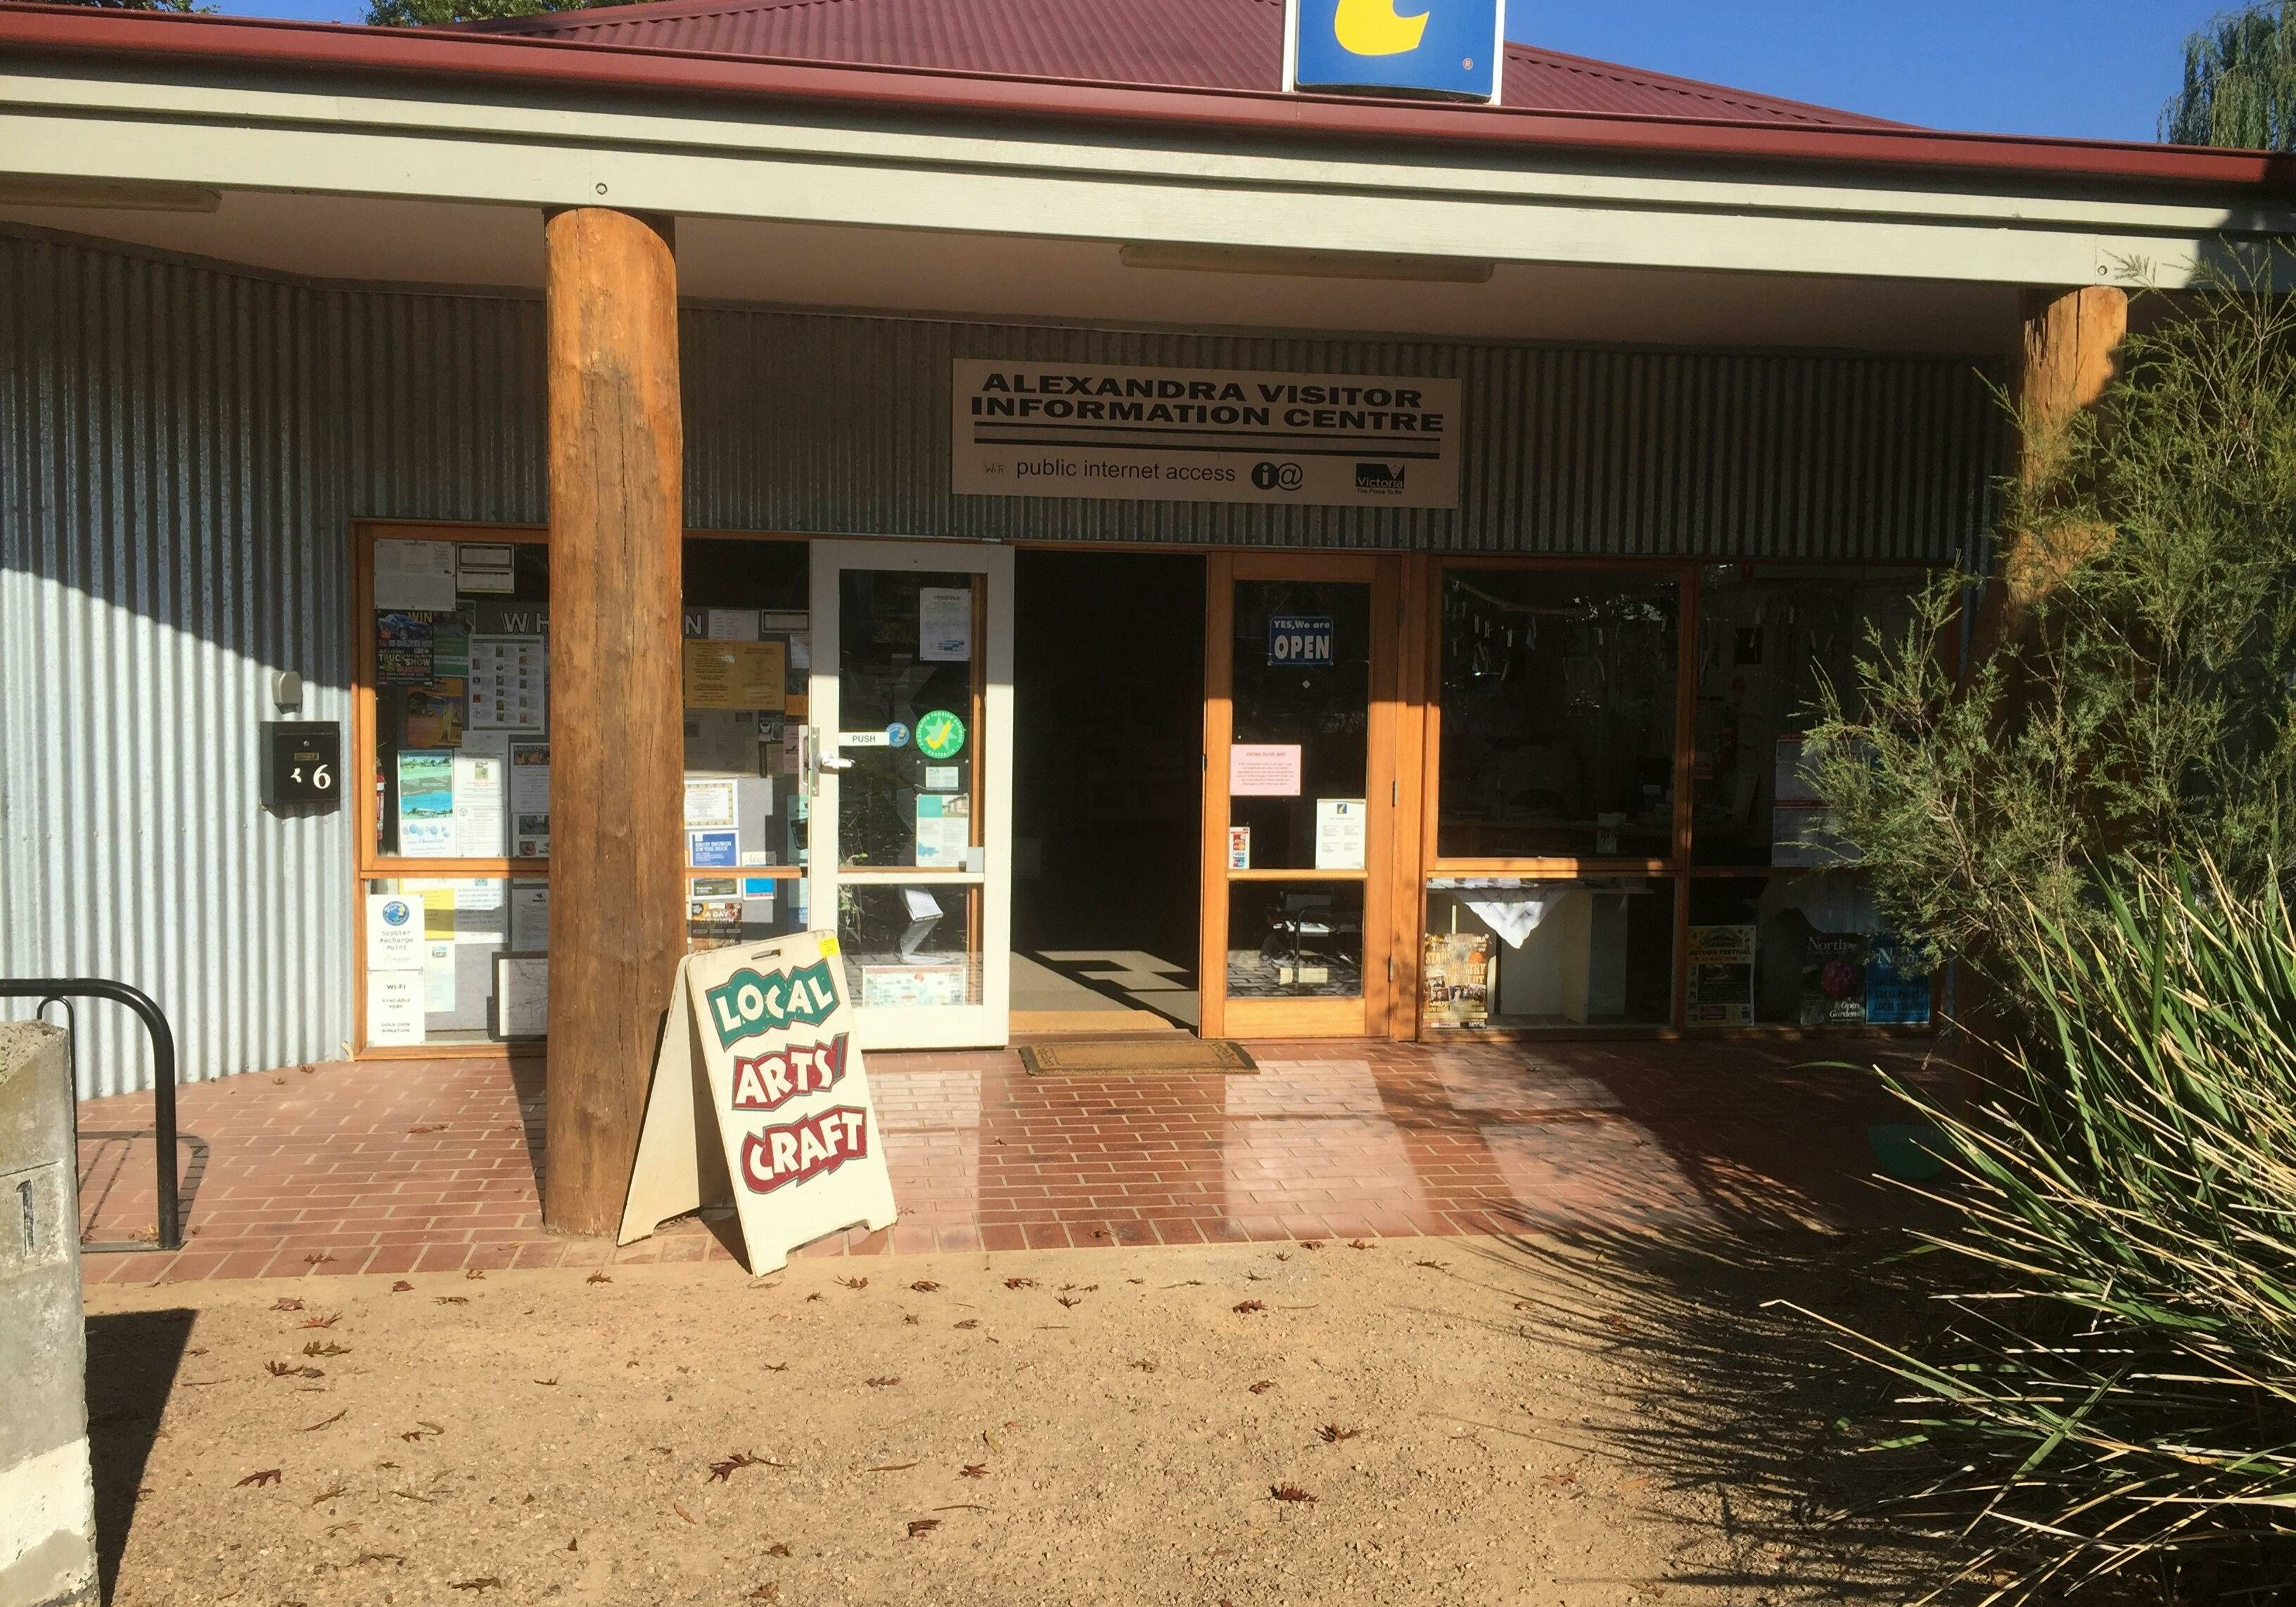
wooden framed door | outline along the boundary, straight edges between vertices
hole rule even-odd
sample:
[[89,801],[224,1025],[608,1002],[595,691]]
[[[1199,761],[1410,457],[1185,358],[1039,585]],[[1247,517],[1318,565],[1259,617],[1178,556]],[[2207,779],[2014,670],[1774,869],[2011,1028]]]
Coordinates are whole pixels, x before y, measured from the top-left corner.
[[1394,976],[1391,913],[1398,678],[1398,600],[1402,560],[1348,554],[1215,553],[1208,562],[1201,947],[1203,1034],[1251,1038],[1385,1035]]
[[835,927],[857,1008],[857,1035],[865,1050],[1001,1046],[1009,1034],[1011,931],[1013,554],[1008,547],[924,542],[816,540],[811,559],[811,660],[807,758],[811,795],[810,894],[816,928]]

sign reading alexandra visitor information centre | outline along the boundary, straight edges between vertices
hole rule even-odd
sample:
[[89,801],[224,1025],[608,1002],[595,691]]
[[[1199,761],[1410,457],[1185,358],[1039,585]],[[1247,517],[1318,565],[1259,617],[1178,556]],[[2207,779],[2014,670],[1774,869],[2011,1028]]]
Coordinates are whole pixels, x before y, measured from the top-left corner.
[[775,1270],[796,1246],[857,1223],[873,1230],[892,1225],[895,1206],[860,1052],[851,1042],[852,1015],[835,938],[819,932],[691,955],[681,961],[656,1064],[619,1239],[623,1244],[651,1234],[662,1219],[732,1200],[752,1273]]
[[953,363],[952,488],[958,493],[1000,496],[1439,508],[1457,506],[1458,382],[1446,379],[957,360]]

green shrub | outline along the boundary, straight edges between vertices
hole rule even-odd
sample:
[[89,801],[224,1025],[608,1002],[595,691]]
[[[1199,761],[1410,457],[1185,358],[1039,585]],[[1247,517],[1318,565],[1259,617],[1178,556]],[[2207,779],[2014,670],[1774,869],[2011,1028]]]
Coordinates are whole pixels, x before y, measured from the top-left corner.
[[[2002,947],[2034,905],[2059,921],[2085,921],[2097,909],[2096,885],[2210,858],[2240,887],[2259,886],[2271,865],[2296,864],[2296,298],[2259,293],[2285,254],[2276,250],[2220,276],[2198,295],[2142,303],[2161,318],[2126,341],[2121,373],[2095,411],[2054,422],[2020,415],[2028,475],[2004,482],[1997,562],[1988,576],[1940,576],[1905,635],[1869,641],[1852,685],[1822,689],[1809,749],[1819,787],[1892,925],[1938,957],[1956,957],[2014,996],[2015,970]],[[1961,610],[1981,585],[1988,600],[1965,623]],[[1966,641],[1972,662],[1958,674],[1952,644]]]
[[2025,1045],[2005,1048],[2012,1073],[1959,1113],[1901,1089],[1942,1134],[1958,1206],[1953,1227],[1923,1236],[1947,1281],[1938,1332],[1914,1354],[1835,1328],[1844,1345],[1890,1369],[1913,1390],[1899,1401],[1892,1443],[1926,1442],[1950,1470],[1930,1492],[1971,1514],[1983,1546],[1956,1582],[1989,1582],[1989,1599],[2022,1600],[2103,1576],[2172,1580],[2182,1600],[2296,1596],[2296,928],[2279,892],[2238,893],[2210,866],[2191,877],[2136,876],[2127,892],[2106,891],[2095,917],[2069,924],[2029,904],[2025,924],[2000,956],[2037,1018]]

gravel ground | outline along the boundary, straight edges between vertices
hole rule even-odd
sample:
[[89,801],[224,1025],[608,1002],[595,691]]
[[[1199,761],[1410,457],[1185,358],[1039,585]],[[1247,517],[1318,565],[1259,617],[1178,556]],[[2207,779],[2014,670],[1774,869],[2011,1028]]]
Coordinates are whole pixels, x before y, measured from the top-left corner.
[[1836,1412],[1779,1367],[1787,1349],[1758,1303],[1779,1278],[1741,1257],[1702,1260],[1615,1245],[1395,1241],[800,1261],[755,1282],[725,1263],[92,1290],[91,1403],[116,1603],[299,1604],[582,1603],[1748,1603],[1886,1595],[1905,1565],[1853,1530],[1812,1525],[1804,1428]]

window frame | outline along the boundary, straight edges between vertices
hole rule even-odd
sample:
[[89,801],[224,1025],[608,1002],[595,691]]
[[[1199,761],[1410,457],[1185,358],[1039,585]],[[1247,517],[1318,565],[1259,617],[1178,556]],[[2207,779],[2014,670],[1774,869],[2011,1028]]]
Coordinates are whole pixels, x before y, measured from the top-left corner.
[[[430,858],[382,854],[378,849],[378,765],[374,668],[373,547],[377,539],[405,539],[489,545],[549,545],[549,530],[542,525],[361,519],[352,521],[351,742],[356,785],[350,939],[353,979],[352,1060],[501,1059],[544,1054],[547,1039],[472,1040],[411,1045],[371,1045],[367,1040],[367,989],[365,949],[365,894],[375,881],[455,879],[550,882],[550,857]],[[686,529],[683,540],[812,541],[811,535],[776,531]],[[795,882],[808,873],[803,866],[777,865],[736,870],[735,876]],[[683,867],[678,885],[681,903],[691,905],[694,881],[726,878],[725,871]]]
[[[1420,815],[1416,873],[1396,890],[1408,898],[1414,933],[1409,960],[1414,1041],[1431,1044],[1608,1038],[1799,1037],[1849,1034],[1890,1037],[1933,1036],[1947,997],[1943,968],[1933,975],[1930,1023],[1812,1029],[1792,1023],[1701,1024],[1688,1021],[1689,936],[1692,886],[1696,880],[1785,873],[1841,874],[1841,868],[1798,873],[1790,868],[1695,865],[1693,824],[1699,645],[1703,627],[1703,571],[1717,559],[1553,554],[1430,553],[1422,559],[1418,615],[1423,638],[1415,657],[1422,705],[1419,726]],[[1673,829],[1670,852],[1663,857],[1575,856],[1447,857],[1438,852],[1441,803],[1443,606],[1447,575],[1454,570],[1521,570],[1675,576],[1679,588],[1674,746]],[[1670,1021],[1665,1027],[1611,1025],[1463,1030],[1430,1026],[1418,977],[1425,939],[1430,880],[1452,877],[1508,877],[1529,881],[1563,881],[1605,874],[1671,882],[1674,898]],[[1902,560],[1821,562],[1780,559],[1799,570],[1845,574],[1913,568]],[[1936,647],[1949,667],[1957,667],[1956,644],[1948,639]]]

